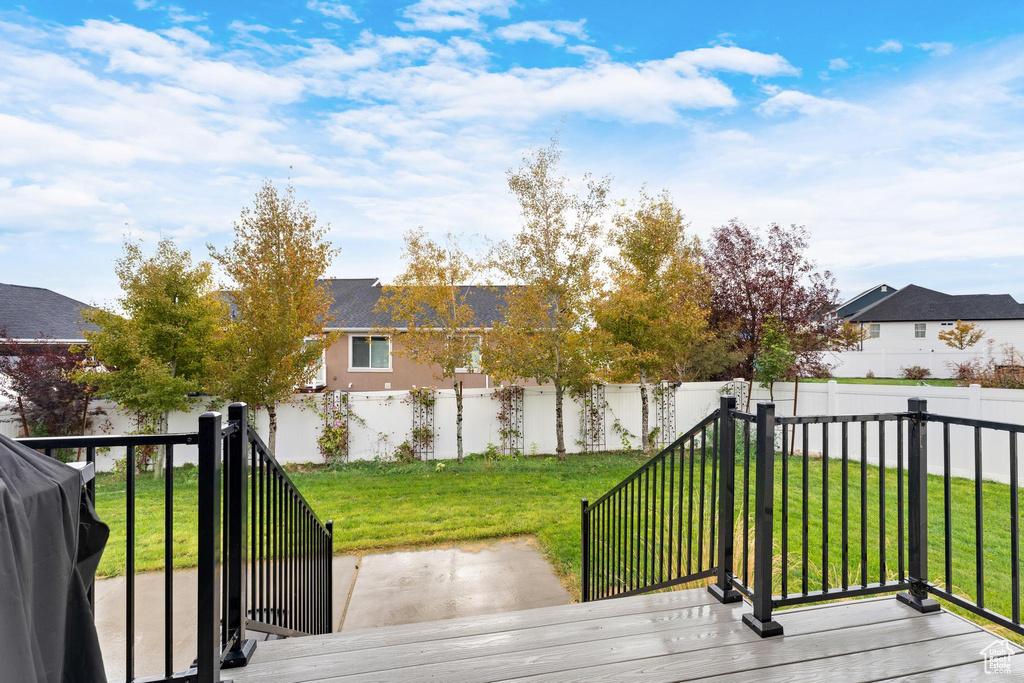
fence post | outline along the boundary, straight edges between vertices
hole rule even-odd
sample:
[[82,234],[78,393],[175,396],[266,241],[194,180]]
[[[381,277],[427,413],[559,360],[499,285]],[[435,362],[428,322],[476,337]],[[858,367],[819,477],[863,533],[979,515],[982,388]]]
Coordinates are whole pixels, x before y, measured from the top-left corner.
[[742,600],[742,595],[732,587],[735,510],[734,502],[735,486],[735,420],[732,412],[736,407],[736,396],[722,396],[720,401],[719,418],[719,459],[720,466],[718,523],[719,529],[716,582],[708,587],[709,592],[722,603],[738,602]]
[[581,499],[581,548],[582,602],[587,602],[591,600],[589,585],[590,587],[590,534],[588,508],[589,503],[587,498]]
[[198,604],[196,680],[200,683],[214,683],[220,680],[220,631],[221,581],[219,575],[220,564],[221,508],[221,458],[222,454],[221,415],[215,412],[206,412],[198,418],[198,517],[199,521],[198,540]]
[[247,596],[246,590],[248,542],[247,524],[248,520],[248,418],[246,403],[235,402],[228,406],[228,422],[237,425],[237,429],[229,438],[226,460],[227,480],[227,558],[226,562],[227,580],[227,612],[225,619],[228,637],[235,636],[235,640],[224,657],[222,665],[224,669],[245,666],[255,649],[256,640],[246,640]]
[[742,615],[742,620],[762,638],[784,634],[782,625],[772,619],[772,600],[773,528],[775,405],[770,402],[758,402],[757,406],[756,425],[755,514],[754,581],[753,612]]
[[908,451],[908,545],[908,579],[911,587],[908,592],[898,594],[897,599],[922,613],[937,611],[940,606],[934,599],[928,598],[927,537],[927,400],[920,398],[912,398],[908,400],[909,422]]

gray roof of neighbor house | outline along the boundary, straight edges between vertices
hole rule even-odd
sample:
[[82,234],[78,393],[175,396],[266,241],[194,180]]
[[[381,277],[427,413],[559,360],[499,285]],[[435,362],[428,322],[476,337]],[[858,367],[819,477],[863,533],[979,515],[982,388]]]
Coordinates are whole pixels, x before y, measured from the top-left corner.
[[[383,288],[377,278],[362,278],[350,279],[326,278],[321,281],[326,284],[333,296],[334,302],[332,310],[334,320],[331,327],[336,328],[361,330],[392,325],[389,315],[375,311],[377,304],[383,293]],[[467,286],[467,302],[474,312],[474,324],[485,327],[493,325],[501,316],[501,310],[504,300],[505,286]],[[395,327],[403,327],[403,323],[396,323]]]
[[56,340],[83,340],[83,329],[95,329],[90,325],[84,325],[81,316],[81,310],[93,308],[86,304],[48,289],[0,283],[0,329],[6,329],[7,336],[19,340],[51,339]]
[[835,312],[838,318],[846,318],[854,315],[861,310],[891,295],[898,290],[888,285],[883,283],[864,291],[839,305]]
[[895,293],[860,311],[850,319],[855,322],[931,321],[1024,319],[1024,306],[1007,294],[994,294],[950,295],[915,285],[908,285]]

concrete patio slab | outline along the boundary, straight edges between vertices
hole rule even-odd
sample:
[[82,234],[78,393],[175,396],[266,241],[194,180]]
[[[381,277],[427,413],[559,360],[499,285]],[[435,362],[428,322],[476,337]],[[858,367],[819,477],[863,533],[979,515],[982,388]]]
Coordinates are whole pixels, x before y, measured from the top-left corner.
[[362,628],[413,623],[566,604],[571,603],[571,598],[548,563],[528,539],[509,539],[480,545],[363,556],[342,629],[348,631]]

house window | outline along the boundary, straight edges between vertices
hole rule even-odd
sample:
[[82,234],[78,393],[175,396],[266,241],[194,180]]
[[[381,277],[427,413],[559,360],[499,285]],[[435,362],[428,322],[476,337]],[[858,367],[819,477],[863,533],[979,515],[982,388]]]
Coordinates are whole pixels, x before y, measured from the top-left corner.
[[914,328],[914,334],[915,338],[926,338],[926,323],[915,323]]
[[350,370],[364,370],[387,371],[391,370],[390,338],[383,336],[350,336]]
[[876,339],[880,338],[880,323],[871,323],[869,330],[868,338],[872,339]]
[[475,336],[475,344],[471,354],[469,367],[464,367],[456,368],[456,372],[461,373],[476,373],[481,371],[481,358],[482,336]]

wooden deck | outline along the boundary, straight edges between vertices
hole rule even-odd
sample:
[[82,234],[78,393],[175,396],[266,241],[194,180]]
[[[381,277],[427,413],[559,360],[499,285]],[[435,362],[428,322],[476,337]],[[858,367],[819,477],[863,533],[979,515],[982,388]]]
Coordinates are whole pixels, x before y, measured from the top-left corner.
[[[820,680],[839,681],[899,680],[912,681],[975,681],[984,677],[981,650],[997,639],[992,633],[945,611],[923,615],[889,597],[775,612],[786,635],[762,641],[741,622],[741,615],[751,608],[744,603],[720,605],[703,588],[597,602],[260,643],[248,667],[223,672],[237,683],[281,683],[315,681],[503,681],[525,679],[532,681],[681,681],[708,679],[740,682]],[[1014,645],[1011,676],[995,676],[992,680],[1024,678],[1022,650]]]

